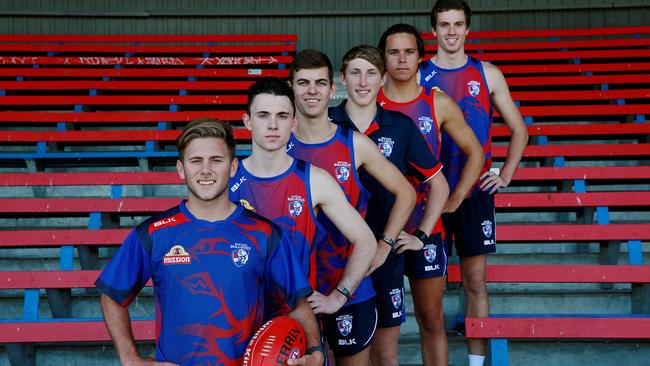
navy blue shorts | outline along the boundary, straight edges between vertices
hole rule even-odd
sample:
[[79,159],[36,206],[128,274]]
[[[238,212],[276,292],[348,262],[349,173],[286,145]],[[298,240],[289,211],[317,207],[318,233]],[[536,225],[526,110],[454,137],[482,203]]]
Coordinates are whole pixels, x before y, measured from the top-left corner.
[[452,240],[455,244],[457,252],[460,257],[469,257],[496,252],[495,216],[494,195],[483,191],[479,191],[472,196],[464,200],[456,211],[452,213],[442,215],[445,232],[445,240],[447,244],[447,253],[451,253]]
[[404,306],[404,255],[395,255],[391,253],[384,264],[374,271],[371,276],[376,294],[375,298],[378,317],[377,328],[386,328],[399,326],[406,321],[406,316]]
[[421,250],[417,251],[409,250],[405,252],[405,274],[411,279],[419,279],[441,277],[447,275],[447,249],[442,237],[442,233],[435,233],[430,236]]
[[377,312],[374,297],[368,300],[342,307],[339,311],[333,314],[323,314],[321,317],[325,335],[328,343],[335,356],[352,356],[358,354],[370,345],[374,336],[377,326]]

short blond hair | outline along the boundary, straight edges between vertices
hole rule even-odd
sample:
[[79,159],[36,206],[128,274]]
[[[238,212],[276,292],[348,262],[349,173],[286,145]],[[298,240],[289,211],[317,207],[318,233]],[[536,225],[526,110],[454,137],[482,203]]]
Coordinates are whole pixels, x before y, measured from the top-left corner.
[[228,123],[211,118],[192,119],[177,138],[176,143],[179,156],[179,160],[183,160],[184,151],[190,143],[192,141],[198,138],[216,138],[224,140],[231,158],[235,158],[236,144],[232,128]]
[[341,64],[341,73],[345,73],[349,63],[354,59],[359,58],[367,61],[377,68],[382,75],[385,73],[385,62],[383,53],[377,48],[373,46],[369,45],[359,45],[352,48],[346,52],[342,59]]

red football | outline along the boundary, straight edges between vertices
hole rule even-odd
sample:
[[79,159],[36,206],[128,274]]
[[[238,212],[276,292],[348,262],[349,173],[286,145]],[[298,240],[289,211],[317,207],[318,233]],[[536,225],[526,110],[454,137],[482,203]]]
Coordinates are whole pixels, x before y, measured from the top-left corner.
[[304,355],[306,346],[306,338],[302,327],[299,322],[287,316],[280,316],[266,322],[265,324],[261,326],[251,339],[244,353],[243,362],[243,366],[286,365],[286,360],[299,358]]

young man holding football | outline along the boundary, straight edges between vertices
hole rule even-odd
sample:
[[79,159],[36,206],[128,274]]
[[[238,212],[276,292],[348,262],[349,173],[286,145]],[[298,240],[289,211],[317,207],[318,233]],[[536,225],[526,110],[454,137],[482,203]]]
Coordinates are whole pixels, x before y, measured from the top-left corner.
[[[485,280],[487,255],[496,251],[494,200],[494,194],[497,190],[508,186],[516,170],[528,140],[528,133],[521,116],[510,95],[508,86],[502,73],[496,66],[467,55],[464,49],[465,39],[469,32],[471,11],[464,0],[438,0],[430,12],[431,27],[438,44],[437,54],[431,59],[420,64],[420,84],[427,88],[438,87],[457,102],[471,128],[481,144],[486,157],[479,180],[474,182],[468,195],[464,199],[458,210],[443,216],[447,240],[455,244],[459,256],[466,301],[465,315],[475,317],[487,317],[489,313],[488,295]],[[491,128],[494,107],[499,112],[511,134],[506,160],[499,172],[491,171]],[[452,188],[461,184],[458,177],[468,163],[467,157],[454,141],[444,134],[441,158],[445,167],[444,171]],[[487,341],[480,339],[468,339],[470,366],[483,365]]]
[[[177,206],[144,221],[131,232],[95,283],[102,292],[101,305],[104,318],[122,365],[176,365],[213,364],[240,365],[248,340],[262,324],[265,310],[272,305],[267,299],[274,299],[289,311],[289,315],[300,322],[306,333],[308,347],[320,347],[319,331],[315,317],[306,299],[312,292],[288,235],[270,221],[231,202],[228,196],[228,181],[237,168],[234,137],[228,124],[210,120],[198,120],[190,123],[177,140],[178,152],[177,171],[188,187],[188,198]],[[136,348],[127,307],[150,279],[153,283],[156,307],[157,339],[155,359],[141,357]],[[325,359],[322,353],[316,352],[289,363],[321,365]]]

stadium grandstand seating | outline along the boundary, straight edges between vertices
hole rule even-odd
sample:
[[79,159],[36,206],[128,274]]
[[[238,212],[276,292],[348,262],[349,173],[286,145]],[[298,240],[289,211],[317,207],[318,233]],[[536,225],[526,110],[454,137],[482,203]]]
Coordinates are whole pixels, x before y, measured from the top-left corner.
[[[184,123],[196,117],[216,117],[234,124],[240,157],[250,154],[250,134],[240,123],[246,102],[246,88],[260,76],[288,76],[287,66],[295,50],[296,35],[205,36],[78,36],[0,35],[0,226],[0,253],[7,253],[7,266],[0,274],[0,301],[11,305],[0,311],[0,338],[13,365],[34,364],[38,347],[54,344],[106,343],[109,339],[97,309],[80,311],[76,303],[97,304],[97,293],[90,290],[100,270],[131,227],[147,216],[177,204],[186,191],[174,170],[174,141]],[[499,250],[488,266],[488,282],[496,305],[490,318],[464,318],[460,310],[453,320],[465,321],[468,337],[491,338],[492,363],[505,366],[517,348],[507,346],[523,339],[650,339],[650,267],[648,263],[650,188],[650,128],[647,122],[650,106],[650,26],[567,30],[517,31],[513,41],[513,32],[472,32],[467,45],[472,55],[496,63],[505,74],[532,138],[510,187],[496,196]],[[543,305],[526,312],[515,310],[519,296],[504,306],[498,302],[499,292],[532,294],[547,285],[577,296],[618,296],[630,298],[614,310],[583,314],[571,309],[555,314],[542,314]],[[155,338],[152,307],[134,315],[135,339],[148,342]],[[509,132],[497,114],[493,131],[495,167],[503,164]],[[451,265],[448,280],[452,285],[461,281],[457,265]],[[428,53],[436,52],[429,33],[425,35]],[[143,303],[150,304],[150,293],[145,290]],[[627,255],[627,264],[618,264],[621,255]],[[531,255],[533,246],[541,256]]]

